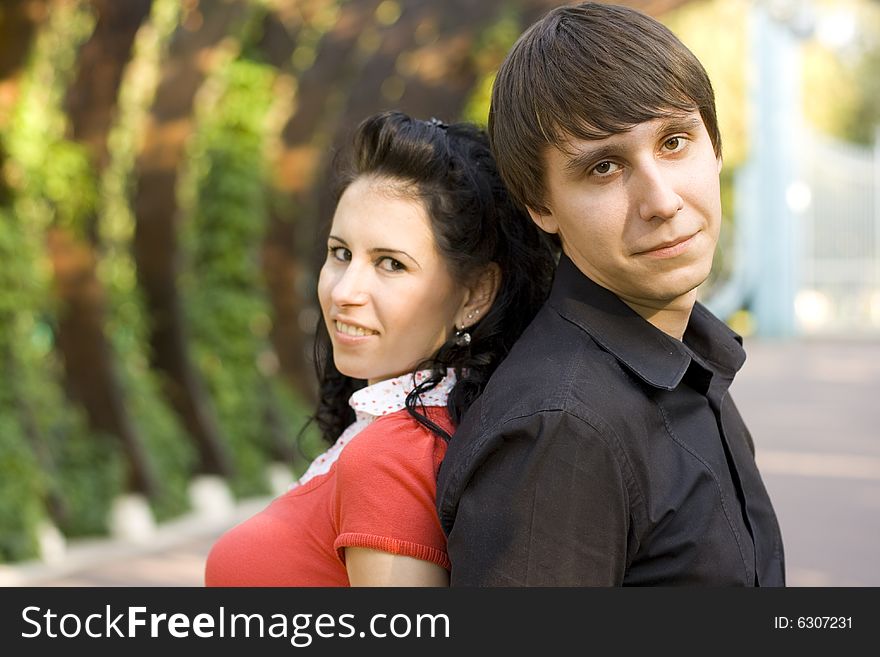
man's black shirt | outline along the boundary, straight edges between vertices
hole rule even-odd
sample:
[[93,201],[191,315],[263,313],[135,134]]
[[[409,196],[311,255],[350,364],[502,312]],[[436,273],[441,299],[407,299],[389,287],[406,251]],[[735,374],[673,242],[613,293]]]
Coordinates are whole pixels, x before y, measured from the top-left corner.
[[450,443],[438,481],[438,511],[449,540],[452,585],[476,586],[597,585],[784,585],[783,548],[777,520],[754,460],[753,442],[727,390],[745,358],[740,338],[697,303],[681,342],[671,338],[638,315],[611,292],[586,278],[567,257],[562,256],[549,300],[493,376],[481,398],[471,407]]

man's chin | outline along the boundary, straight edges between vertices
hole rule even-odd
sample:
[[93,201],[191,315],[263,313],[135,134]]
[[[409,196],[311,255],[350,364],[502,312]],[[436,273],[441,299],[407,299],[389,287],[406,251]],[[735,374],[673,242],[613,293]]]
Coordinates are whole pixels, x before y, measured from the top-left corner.
[[682,307],[689,304],[691,307],[697,299],[697,290],[707,279],[709,275],[701,275],[699,276],[688,277],[681,280],[671,282],[664,289],[658,290],[655,298],[664,303],[670,308],[677,306]]

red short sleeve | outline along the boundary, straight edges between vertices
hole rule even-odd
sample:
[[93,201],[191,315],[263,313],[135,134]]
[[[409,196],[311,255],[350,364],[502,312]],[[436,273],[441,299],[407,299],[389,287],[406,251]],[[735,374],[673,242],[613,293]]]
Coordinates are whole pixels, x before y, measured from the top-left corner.
[[[437,471],[446,449],[446,442],[414,420],[405,410],[374,420],[342,452],[337,463],[337,484],[334,508],[339,531],[333,546],[344,563],[344,547],[364,547],[426,560],[449,570],[450,565],[446,550],[446,539],[439,522],[435,505]],[[444,409],[429,408],[430,418],[451,433],[451,425]]]

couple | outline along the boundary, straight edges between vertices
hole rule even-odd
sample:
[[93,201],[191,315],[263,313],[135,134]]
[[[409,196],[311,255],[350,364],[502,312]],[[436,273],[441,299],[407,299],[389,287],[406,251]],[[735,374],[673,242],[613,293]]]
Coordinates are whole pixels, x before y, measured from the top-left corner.
[[[773,509],[755,465],[752,440],[727,391],[744,358],[740,339],[696,301],[696,288],[709,274],[721,220],[719,181],[721,148],[711,85],[698,60],[661,23],[626,7],[587,3],[551,11],[520,38],[497,73],[490,113],[491,153],[485,135],[469,125],[414,120],[394,111],[369,118],[356,131],[352,168],[343,176],[317,291],[324,318],[318,339],[325,347],[317,421],[332,446],[283,497],[218,540],[207,560],[206,584],[225,586],[396,586],[675,585],[784,585],[781,537]],[[547,234],[556,234],[563,248],[557,265]]]

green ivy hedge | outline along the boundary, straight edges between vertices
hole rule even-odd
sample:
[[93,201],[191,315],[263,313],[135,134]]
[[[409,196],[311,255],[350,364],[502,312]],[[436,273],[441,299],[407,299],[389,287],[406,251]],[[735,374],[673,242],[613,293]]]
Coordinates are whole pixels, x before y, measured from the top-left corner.
[[195,361],[207,384],[226,441],[230,446],[237,472],[232,484],[237,496],[267,493],[266,466],[273,454],[266,423],[267,405],[275,403],[270,392],[272,372],[260,369],[261,355],[269,350],[270,311],[260,267],[260,247],[267,223],[265,135],[265,118],[272,101],[275,72],[271,67],[244,58],[231,61],[213,82],[221,87],[220,97],[201,120],[190,157],[190,181],[195,187],[194,204],[182,240],[186,270],[182,281]]

